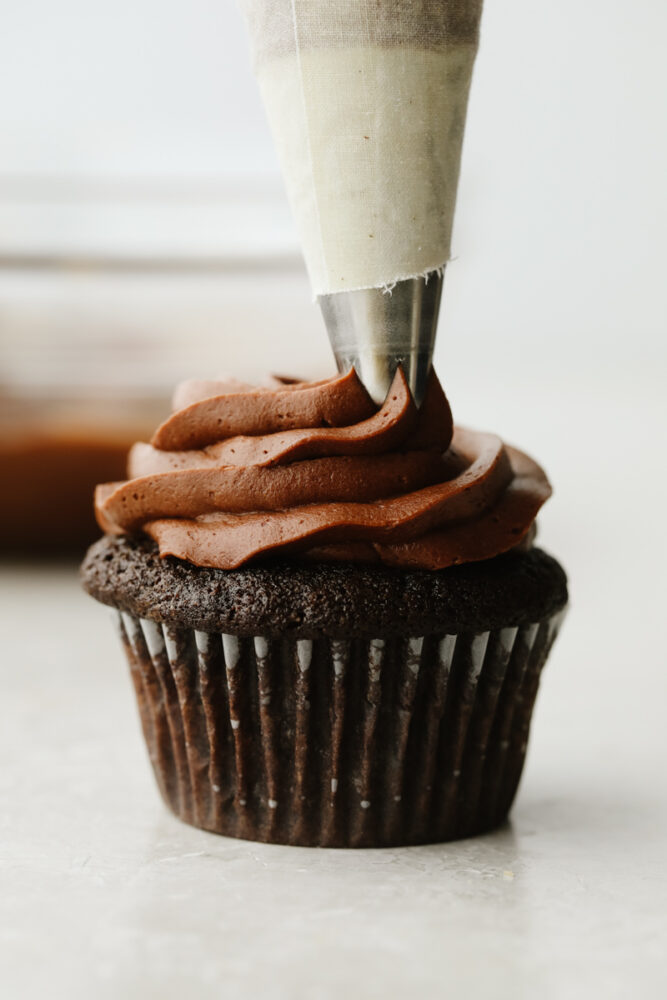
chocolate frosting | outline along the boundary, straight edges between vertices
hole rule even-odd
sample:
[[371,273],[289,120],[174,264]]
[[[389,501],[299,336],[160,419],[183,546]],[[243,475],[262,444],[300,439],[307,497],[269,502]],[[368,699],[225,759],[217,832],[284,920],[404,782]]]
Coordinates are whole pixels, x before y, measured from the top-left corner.
[[187,382],[176,391],[175,411],[156,431],[150,444],[139,443],[130,450],[128,481],[101,485],[96,490],[96,515],[101,528],[111,534],[145,533],[157,542],[162,556],[173,555],[196,565],[232,569],[261,558],[279,554],[329,561],[350,560],[435,570],[461,563],[486,559],[532,541],[534,518],[551,491],[543,470],[530,458],[493,435],[453,427],[451,410],[435,373],[431,375],[424,404],[418,412],[400,368],[382,407],[377,409],[353,370],[345,375],[310,383],[274,379],[270,387],[255,387],[236,382]]

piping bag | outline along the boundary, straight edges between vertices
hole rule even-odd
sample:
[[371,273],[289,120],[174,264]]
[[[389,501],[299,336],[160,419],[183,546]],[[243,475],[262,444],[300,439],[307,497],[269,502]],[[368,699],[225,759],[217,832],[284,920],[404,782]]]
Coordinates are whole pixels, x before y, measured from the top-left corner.
[[313,291],[319,302],[339,370],[353,367],[377,403],[382,404],[397,367],[401,364],[417,403],[421,404],[431,363],[445,266],[448,260],[469,89],[477,47],[482,0],[242,0],[250,34],[255,69],[282,168]]

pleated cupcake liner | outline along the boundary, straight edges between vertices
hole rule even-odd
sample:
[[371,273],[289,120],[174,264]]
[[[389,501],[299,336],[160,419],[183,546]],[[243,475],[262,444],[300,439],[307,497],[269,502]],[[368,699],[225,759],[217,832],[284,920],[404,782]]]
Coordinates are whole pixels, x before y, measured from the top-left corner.
[[505,821],[514,798],[525,759],[531,716],[542,668],[563,618],[564,610],[542,622],[484,632],[363,640],[247,637],[198,631],[118,613],[120,629],[131,669],[143,731],[160,792],[172,811],[186,823],[227,836],[284,844],[337,847],[379,847],[446,841],[490,830]]

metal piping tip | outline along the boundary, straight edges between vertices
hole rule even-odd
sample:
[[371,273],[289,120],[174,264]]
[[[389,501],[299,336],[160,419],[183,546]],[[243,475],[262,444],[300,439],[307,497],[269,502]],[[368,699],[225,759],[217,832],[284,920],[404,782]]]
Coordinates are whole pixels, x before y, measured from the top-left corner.
[[318,299],[339,371],[344,372],[353,367],[376,403],[383,403],[397,368],[401,365],[417,405],[422,404],[432,360],[443,281],[443,272],[432,272],[427,276],[398,281],[390,292],[377,288],[321,295]]

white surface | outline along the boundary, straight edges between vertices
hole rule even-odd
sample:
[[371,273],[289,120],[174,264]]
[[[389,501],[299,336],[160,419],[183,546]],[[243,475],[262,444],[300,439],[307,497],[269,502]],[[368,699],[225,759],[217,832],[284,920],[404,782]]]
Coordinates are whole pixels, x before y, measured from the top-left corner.
[[546,998],[663,998],[667,989],[666,746],[664,708],[667,697],[662,586],[666,542],[662,522],[667,482],[657,471],[651,431],[665,415],[661,384],[572,381],[566,409],[561,385],[509,374],[504,388],[481,382],[479,398],[461,402],[542,456],[559,489],[542,517],[542,541],[562,558],[572,577],[572,608],[543,678],[524,778],[510,827],[493,835],[457,844],[400,850],[341,852],[271,847],[223,839],[183,826],[166,812],[155,789],[139,731],[129,676],[107,612],[80,593],[73,568],[3,567],[1,577],[3,723],[0,732],[0,979],[3,998],[240,998],[251,1000],[330,998]]

